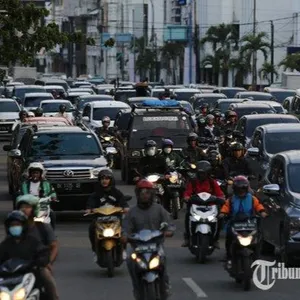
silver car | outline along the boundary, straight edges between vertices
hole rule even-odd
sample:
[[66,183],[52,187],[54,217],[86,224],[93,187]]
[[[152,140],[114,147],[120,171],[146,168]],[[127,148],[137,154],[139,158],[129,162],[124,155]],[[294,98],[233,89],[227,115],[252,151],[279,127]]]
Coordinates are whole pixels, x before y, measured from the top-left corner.
[[0,101],[0,137],[10,137],[12,133],[12,128],[13,126],[19,118],[19,112],[21,111],[21,107],[19,105],[15,100],[11,99],[1,98]]

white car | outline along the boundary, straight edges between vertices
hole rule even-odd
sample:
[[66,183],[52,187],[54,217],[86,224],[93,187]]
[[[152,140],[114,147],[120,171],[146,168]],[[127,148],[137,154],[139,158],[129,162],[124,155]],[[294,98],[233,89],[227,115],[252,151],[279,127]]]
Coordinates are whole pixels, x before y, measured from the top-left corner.
[[19,118],[19,112],[21,111],[21,107],[19,105],[16,100],[2,98],[0,101],[0,136],[3,137],[7,137],[11,136],[13,126]]
[[282,114],[286,114],[287,112],[279,102],[273,101],[259,101],[259,103],[263,103],[271,105],[276,111],[277,113]]
[[75,120],[74,119],[73,113],[75,109],[71,102],[68,100],[60,100],[56,99],[58,100],[43,100],[40,104],[40,108],[44,109],[43,110],[43,115],[46,117],[54,117],[59,111],[59,109],[60,105],[64,104],[66,106],[67,110],[66,109],[67,118],[71,121]]
[[22,104],[25,109],[29,111],[33,111],[40,106],[41,101],[46,100],[54,99],[53,95],[50,93],[26,93]]
[[114,125],[115,120],[116,116],[120,110],[122,110],[126,109],[131,110],[131,107],[127,104],[123,102],[119,101],[94,101],[96,102],[87,103],[84,107],[82,117],[83,123],[87,126],[93,130],[97,128],[102,127],[102,118],[106,116],[110,117],[111,120],[110,127],[113,127]]

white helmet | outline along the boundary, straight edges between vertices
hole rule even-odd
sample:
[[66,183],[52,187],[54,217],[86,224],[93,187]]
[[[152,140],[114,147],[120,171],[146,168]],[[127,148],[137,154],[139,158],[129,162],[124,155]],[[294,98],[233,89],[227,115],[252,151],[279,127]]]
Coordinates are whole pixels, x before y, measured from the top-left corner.
[[35,114],[34,113],[30,111],[29,113],[28,111],[28,117],[35,117]]
[[102,123],[105,122],[110,122],[111,120],[108,116],[104,116],[102,119]]
[[41,163],[37,162],[34,162],[30,164],[27,169],[27,174],[25,174],[29,177],[30,170],[40,170],[41,172],[41,177],[44,178],[45,174],[45,169],[43,165]]

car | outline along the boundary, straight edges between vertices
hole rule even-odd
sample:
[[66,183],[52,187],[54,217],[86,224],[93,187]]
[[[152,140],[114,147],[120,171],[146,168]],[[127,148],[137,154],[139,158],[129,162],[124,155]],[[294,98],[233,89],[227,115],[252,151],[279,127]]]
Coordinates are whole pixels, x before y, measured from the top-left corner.
[[112,90],[114,90],[114,85],[108,85],[104,84],[102,85],[102,84],[95,87],[94,88],[95,91],[97,95],[105,95],[111,91]]
[[176,88],[174,89],[173,90],[173,94],[177,95],[176,96],[176,99],[180,101],[190,101],[191,97],[192,97],[196,94],[200,94],[202,93],[200,89],[184,88]]
[[19,86],[23,86],[26,85],[22,82],[10,82],[6,84],[7,89],[9,87]]
[[233,98],[229,98],[227,99],[219,99],[216,101],[214,109],[217,109],[221,111],[221,113],[225,114],[225,112],[229,109],[230,105],[230,104],[237,103],[241,103],[250,101],[252,100],[246,99],[239,99]]
[[199,110],[200,106],[205,103],[207,103],[211,109],[212,108],[213,108],[218,100],[221,99],[225,99],[227,98],[226,95],[222,94],[210,93],[204,93],[202,94],[197,94],[193,96],[190,100],[190,101],[192,104],[195,111]]
[[86,92],[92,95],[95,94],[94,90],[92,88],[88,87],[82,87],[80,88],[71,88],[67,91],[70,93],[79,92]]
[[[153,97],[158,98],[160,95],[165,93],[165,89],[163,88],[154,88],[156,89],[151,89],[151,97]],[[171,89],[170,92],[172,91]]]
[[272,106],[275,110],[277,114],[286,114],[287,112],[279,102],[275,101],[259,101],[259,103],[263,104],[267,104]]
[[219,87],[215,89],[214,88],[213,93],[217,93],[226,95],[227,98],[234,98],[237,93],[239,92],[246,91],[246,89],[245,88],[235,87]]
[[294,96],[296,91],[291,89],[275,88],[270,87],[266,87],[265,89],[264,87],[264,92],[271,94],[271,95],[277,99],[275,100],[282,104],[284,100],[288,97],[292,97]]
[[75,88],[90,87],[93,85],[88,81],[75,81],[74,83],[73,81],[72,88],[72,89]]
[[300,115],[300,89],[297,89],[295,93],[295,94],[290,102],[289,109],[289,113],[296,115],[299,119]]
[[52,86],[54,85],[63,87],[66,92],[69,89],[69,85],[68,84],[65,80],[56,78],[42,78],[35,81],[35,85],[47,86]]
[[47,93],[52,93],[54,91],[59,94],[61,95],[65,93],[66,92],[64,88],[64,87],[57,85],[47,85],[46,84],[45,89]]
[[256,174],[258,175],[260,181],[265,175],[266,171],[269,167],[270,161],[272,157],[276,154],[280,152],[291,150],[300,150],[300,124],[270,124],[257,127],[254,132],[250,144],[250,148],[248,148],[246,156],[252,158],[251,165]]
[[69,100],[60,100],[57,99],[53,100],[45,100],[41,101],[40,106],[43,110],[43,116],[48,117],[55,117],[58,112],[59,112],[59,108],[62,104],[66,106],[66,110],[67,118],[71,121],[75,120],[74,119],[74,117],[73,113],[75,112],[75,108]]
[[98,179],[98,173],[103,169],[107,168],[107,161],[104,156],[104,152],[97,136],[91,131],[84,127],[70,126],[60,126],[49,128],[36,126],[28,129],[22,138],[18,149],[13,149],[7,145],[2,147],[7,152],[10,159],[14,160],[11,171],[13,175],[11,185],[12,191],[15,195],[20,187],[23,173],[31,162],[41,162],[46,170],[46,176],[54,188],[58,196],[60,202],[52,204],[52,208],[59,211],[66,210],[83,210],[86,206],[86,201],[94,190],[94,186]]
[[130,106],[127,104],[123,102],[117,101],[96,101],[86,104],[83,110],[82,117],[83,124],[94,130],[102,126],[102,119],[105,115],[106,116],[110,117],[111,121],[110,126],[112,127],[114,126],[114,122],[118,113],[121,109],[126,109],[130,110]]
[[[143,105],[132,107],[131,111],[125,110],[120,111],[116,119],[115,125],[118,129],[118,133],[121,144],[120,154],[121,156],[121,171],[122,179],[128,183],[132,183],[134,175],[134,169],[137,168],[140,159],[143,155],[143,151],[144,145],[148,139],[155,140],[160,148],[162,138],[169,138],[173,140],[175,145],[174,151],[181,153],[182,149],[186,147],[186,138],[193,129],[193,121],[191,116],[179,103],[175,106],[176,101],[165,102],[164,106],[156,106],[160,101],[155,101],[147,101],[148,105],[147,106]],[[172,106],[168,107],[168,103],[172,104]]]
[[292,96],[290,97],[288,97],[284,100],[282,105],[283,107],[287,112],[287,113],[291,113],[292,105],[294,97]]
[[26,95],[25,93],[24,99],[22,103],[22,105],[26,110],[35,112],[34,111],[40,106],[41,101],[46,100],[54,99],[53,95],[50,93],[27,93]]
[[242,133],[245,137],[245,146],[249,148],[251,138],[255,130],[258,126],[260,126],[268,124],[289,123],[299,123],[299,119],[294,116],[289,115],[273,114],[253,114],[249,115],[245,115],[239,119],[236,128],[236,130]]
[[19,113],[21,110],[21,108],[17,102],[16,100],[10,99],[1,98],[0,101],[0,137],[10,137],[12,133],[12,128],[14,124],[19,118]]
[[118,101],[126,102],[128,98],[135,97],[136,97],[136,93],[137,94],[135,89],[123,90],[119,90],[119,89],[115,91],[115,100]]
[[88,92],[68,92],[66,97],[65,98],[65,99],[70,101],[73,105],[76,105],[77,101],[78,103],[78,98],[81,96],[88,95],[92,95]]
[[82,112],[85,105],[85,104],[97,101],[114,101],[114,99],[112,96],[108,95],[100,95],[96,94],[98,95],[83,95],[78,97],[77,100],[77,107],[78,111]]
[[299,259],[300,243],[300,213],[298,208],[300,201],[300,187],[298,177],[300,173],[300,150],[292,150],[281,152],[273,156],[265,178],[262,183],[262,187],[257,195],[263,204],[268,215],[262,222],[261,230],[263,239],[262,248],[262,252],[270,254],[274,251],[280,257],[281,261],[287,265],[293,262],[294,258]]
[[247,98],[252,100],[255,101],[271,100],[275,100],[275,98],[272,94],[268,93],[252,91],[246,91],[244,92],[238,92],[235,96],[234,98],[243,98],[243,99]]
[[240,118],[245,115],[254,114],[276,114],[276,111],[271,105],[267,104],[261,104],[258,102],[252,101],[250,102],[246,101],[248,102],[230,104],[229,109],[235,111],[237,114],[239,119]]
[[20,104],[23,103],[25,95],[25,94],[32,93],[46,93],[46,92],[45,88],[41,86],[31,85],[17,85],[13,87],[11,96],[15,98]]
[[144,102],[142,101],[149,100],[159,100],[158,98],[154,97],[130,97],[132,98],[128,98],[126,102],[127,103],[131,106],[133,106],[135,104],[140,104]]

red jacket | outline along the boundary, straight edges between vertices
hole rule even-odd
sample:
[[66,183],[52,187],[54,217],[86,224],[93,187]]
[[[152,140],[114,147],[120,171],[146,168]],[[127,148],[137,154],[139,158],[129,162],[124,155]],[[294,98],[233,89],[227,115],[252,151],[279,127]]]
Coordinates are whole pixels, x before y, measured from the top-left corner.
[[193,194],[197,194],[202,192],[206,192],[211,194],[219,198],[223,198],[225,197],[220,187],[216,181],[212,179],[209,179],[201,183],[198,179],[194,184],[192,182],[188,182],[183,196],[185,197],[183,198],[190,198]]

